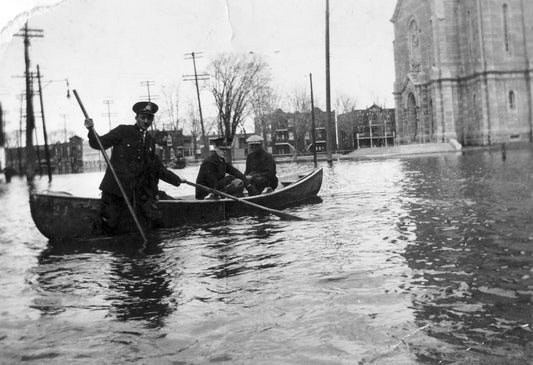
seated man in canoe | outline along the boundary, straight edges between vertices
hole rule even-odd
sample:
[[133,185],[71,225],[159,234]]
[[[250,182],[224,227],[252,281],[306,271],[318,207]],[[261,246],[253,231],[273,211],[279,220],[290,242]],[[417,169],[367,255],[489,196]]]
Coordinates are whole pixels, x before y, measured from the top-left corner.
[[[245,185],[246,177],[237,169],[227,162],[224,158],[224,151],[228,151],[230,147],[222,137],[217,139],[212,140],[209,149],[209,156],[204,159],[200,167],[196,181],[197,184],[221,191],[228,194],[238,197],[242,196]],[[197,187],[195,194],[196,199],[210,199],[217,198],[207,191]]]
[[[102,227],[105,232],[111,234],[115,232],[123,216],[129,215],[126,203],[111,169],[114,169],[127,196],[144,224],[150,227],[157,227],[161,220],[161,215],[156,206],[159,191],[158,186],[159,179],[178,187],[182,181],[178,176],[164,167],[156,152],[154,138],[146,131],[151,125],[158,107],[155,103],[143,101],[135,103],[132,108],[135,114],[135,125],[120,125],[99,138],[104,150],[113,147],[110,163],[100,184],[102,208],[101,207]],[[100,149],[94,131],[92,119],[87,118],[84,125],[89,129],[88,137],[90,146],[95,149]]]
[[262,137],[255,135],[253,135],[246,140],[249,150],[246,161],[246,166],[245,173],[249,186],[248,191],[250,195],[254,195],[262,193],[267,193],[275,190],[278,184],[278,180],[276,176],[276,166],[275,161],[272,155],[264,150],[262,145],[263,141]]
[[178,169],[182,169],[186,167],[187,163],[185,158],[180,150],[179,149],[176,153],[176,155],[171,163],[170,162],[170,167]]

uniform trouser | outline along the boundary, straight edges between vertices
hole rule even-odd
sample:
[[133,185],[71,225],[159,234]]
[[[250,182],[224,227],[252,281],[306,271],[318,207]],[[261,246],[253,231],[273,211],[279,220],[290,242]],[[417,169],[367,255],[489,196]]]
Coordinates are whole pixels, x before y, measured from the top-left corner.
[[224,179],[224,187],[223,191],[228,194],[239,197],[243,195],[244,186],[244,182],[240,179],[234,177],[234,176],[227,174]]
[[259,194],[267,187],[271,187],[271,180],[268,178],[261,176],[253,176],[251,182],[251,189],[248,189],[250,195],[254,195]]
[[[130,218],[131,214],[127,205],[123,197],[110,193],[102,192],[101,203],[101,208],[102,228],[107,233],[114,233],[119,229],[119,225],[122,220],[127,217]],[[161,226],[162,222],[162,216],[155,203],[154,199],[144,197],[135,200],[134,206],[134,210],[141,223],[152,228]]]

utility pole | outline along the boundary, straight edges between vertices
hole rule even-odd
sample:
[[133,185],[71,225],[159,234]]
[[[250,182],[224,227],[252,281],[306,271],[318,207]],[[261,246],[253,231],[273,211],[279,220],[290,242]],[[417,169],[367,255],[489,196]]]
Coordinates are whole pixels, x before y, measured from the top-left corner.
[[155,95],[151,95],[150,90],[150,86],[152,86],[154,85],[154,81],[144,81],[140,83],[142,87],[143,86],[146,86],[147,88],[147,98],[150,103],[151,101],[152,96],[156,98],[158,97]]
[[17,143],[18,147],[17,150],[17,154],[19,166],[19,172],[18,170],[19,175],[23,175],[22,156],[22,132],[23,110],[24,94],[19,94],[20,100],[20,112],[19,125],[19,129],[17,135]]
[[[147,81],[149,80],[140,83],[140,84],[147,87],[147,96],[143,96],[142,98],[144,99],[147,98],[150,103],[152,100],[152,98],[156,98],[156,99],[160,96],[156,95],[152,95],[150,92],[150,86],[152,86],[156,83],[153,81]],[[156,120],[154,118],[154,121],[150,128],[152,132],[155,128],[157,130]]]
[[29,54],[30,38],[35,37],[43,37],[43,30],[39,29],[32,29],[28,28],[28,23],[26,22],[25,27],[20,30],[24,33],[18,33],[14,35],[24,37],[25,61],[26,91],[26,144],[27,162],[26,167],[27,181],[32,181],[35,173],[34,163],[35,165],[35,152],[33,148],[33,130],[35,127],[35,121],[33,105],[33,100],[32,81],[30,73],[30,59]]
[[[195,81],[197,96],[199,112],[202,134],[202,138],[204,146],[202,153],[202,157],[206,157],[209,145],[209,142],[206,135],[205,130],[202,112],[200,96],[198,80],[206,80],[210,77],[206,73],[198,75],[195,61],[198,54],[201,54],[201,52],[196,53],[192,52],[185,55],[187,59],[192,59],[193,61],[194,75],[183,75],[184,81]],[[191,78],[194,77],[194,79]]]
[[327,149],[326,158],[329,166],[331,167],[333,162],[332,155],[332,137],[331,124],[332,126],[331,117],[331,106],[330,83],[330,64],[329,41],[329,0],[326,0],[326,24],[325,35],[326,75],[326,104],[327,122],[326,129]]
[[314,107],[313,86],[312,79],[312,75],[310,72],[309,76],[310,80],[310,86],[311,106],[312,128],[312,139],[314,167],[317,168],[317,161],[316,140],[316,131],[315,120]]
[[110,104],[114,103],[113,102],[112,100],[108,99],[107,99],[102,102],[107,106],[107,113],[103,114],[103,115],[108,117],[109,129],[110,130],[112,129],[111,118],[112,115],[114,115],[114,113],[111,113],[110,110]]
[[41,77],[39,65],[37,65],[37,75],[39,90],[40,101],[41,111],[41,115],[43,128],[43,132],[45,148],[45,155],[47,166],[48,178],[49,176],[49,182],[53,181],[52,180],[52,174],[50,158],[50,154],[49,150],[47,133],[45,119],[45,115],[44,108],[42,91],[41,82]]
[[37,169],[35,169],[39,171],[39,176],[42,177],[42,170],[40,152],[38,138],[38,129],[36,125],[34,130],[35,138],[35,146],[36,156],[36,160],[38,164]]

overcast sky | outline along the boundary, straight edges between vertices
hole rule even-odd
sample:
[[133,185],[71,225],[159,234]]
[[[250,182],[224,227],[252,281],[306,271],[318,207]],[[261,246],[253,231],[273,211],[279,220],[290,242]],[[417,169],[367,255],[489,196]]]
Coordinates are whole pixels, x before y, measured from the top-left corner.
[[[5,111],[8,131],[17,129],[19,124],[20,95],[24,90],[24,79],[15,77],[24,75],[24,50],[22,37],[12,37],[28,21],[30,28],[43,30],[44,38],[32,38],[30,52],[32,71],[39,64],[42,75],[44,106],[48,132],[62,131],[66,124],[68,130],[84,137],[83,115],[74,98],[66,99],[66,78],[71,88],[77,90],[98,131],[103,134],[109,129],[105,100],[111,100],[112,125],[133,122],[132,104],[147,94],[147,88],[140,83],[151,81],[150,92],[164,110],[166,95],[177,94],[180,105],[180,118],[187,118],[190,104],[196,105],[194,83],[182,81],[182,75],[193,73],[192,61],[184,56],[187,52],[202,52],[197,62],[198,73],[204,72],[211,58],[222,52],[253,52],[262,56],[271,68],[275,87],[283,97],[298,89],[309,88],[309,73],[313,73],[315,105],[325,110],[325,0],[62,0],[2,0],[0,7],[0,21],[3,27],[0,36],[0,101]],[[332,109],[338,96],[346,95],[356,100],[359,108],[365,108],[375,102],[393,108],[393,90],[394,74],[392,17],[396,0],[330,0],[330,41]],[[201,96],[206,118],[213,117],[212,97],[206,89]],[[39,98],[34,98],[35,111],[40,111]],[[37,116],[37,125],[41,128],[41,121]]]

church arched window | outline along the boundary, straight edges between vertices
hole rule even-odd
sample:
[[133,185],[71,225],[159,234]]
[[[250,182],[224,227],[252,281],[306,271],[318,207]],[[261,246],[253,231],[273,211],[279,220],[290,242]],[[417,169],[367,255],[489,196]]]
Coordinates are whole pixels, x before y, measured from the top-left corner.
[[509,24],[509,15],[508,6],[507,4],[503,4],[502,14],[503,16],[503,31],[504,41],[505,51],[509,52],[510,50],[510,45]]
[[419,30],[418,25],[414,18],[409,22],[408,33],[408,37],[409,59],[411,68],[417,67],[420,63],[420,54],[419,47],[420,49],[419,38]]
[[509,103],[509,108],[511,109],[515,109],[516,105],[515,95],[514,91],[510,90],[508,95]]

